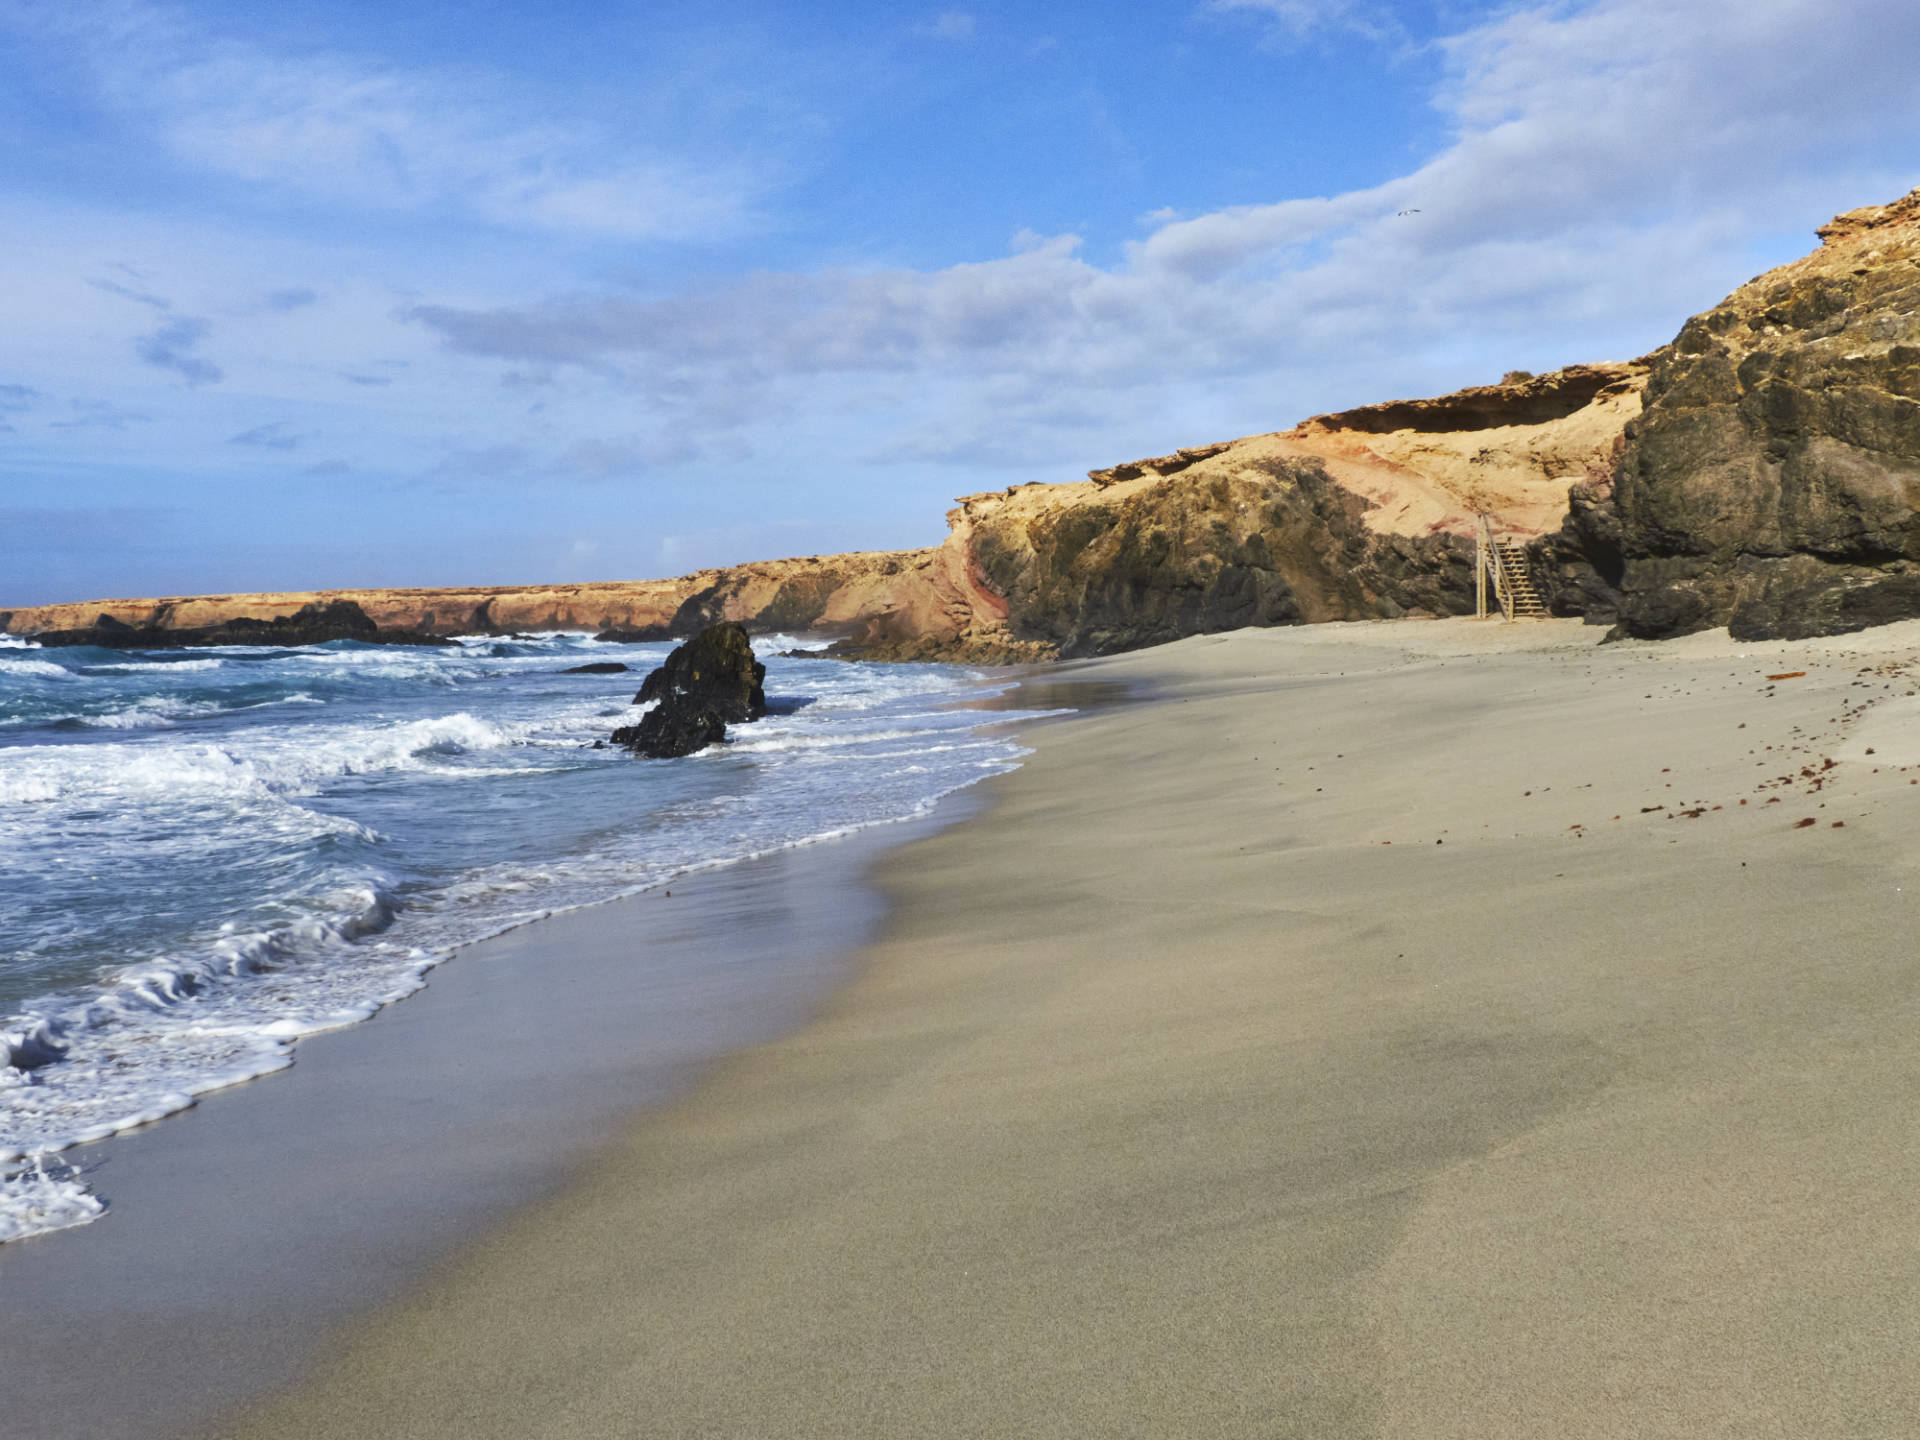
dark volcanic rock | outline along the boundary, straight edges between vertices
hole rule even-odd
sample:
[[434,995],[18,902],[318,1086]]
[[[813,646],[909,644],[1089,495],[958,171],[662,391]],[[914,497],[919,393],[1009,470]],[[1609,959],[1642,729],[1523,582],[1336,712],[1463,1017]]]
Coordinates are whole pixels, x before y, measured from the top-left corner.
[[672,651],[663,664],[648,675],[632,703],[643,704],[653,700],[710,708],[728,723],[738,723],[762,718],[767,712],[763,686],[766,667],[756,659],[745,629],[737,623],[726,622],[711,626]]
[[1155,457],[1088,472],[1088,479],[1103,487],[1150,474],[1163,477],[1173,475],[1230,448],[1231,441],[1185,448],[1170,455]]
[[1920,616],[1920,190],[1892,205],[1851,212],[1822,229],[1821,250],[1751,281],[1710,312],[1692,318],[1654,364],[1642,417],[1629,427],[1610,495],[1577,499],[1562,533],[1547,547],[1560,564],[1556,607],[1581,608],[1580,585],[1602,606],[1610,589],[1622,634],[1654,639],[1726,624],[1737,639],[1801,638]]
[[725,740],[726,722],[714,711],[701,707],[677,707],[670,709],[664,705],[647,713],[637,725],[617,728],[610,738],[613,743],[652,758],[680,758]]
[[664,625],[638,627],[621,625],[608,627],[600,631],[594,638],[602,643],[654,643],[673,638],[670,628]]
[[1559,531],[1542,537],[1529,548],[1535,577],[1542,584],[1551,614],[1562,617],[1583,616],[1589,624],[1616,624],[1621,606],[1625,562],[1620,522],[1613,501],[1613,478],[1625,440],[1622,435],[1605,463],[1597,464],[1586,481],[1573,483],[1568,492],[1568,516]]
[[471,633],[499,636],[508,633],[494,621],[491,611],[494,600],[490,597],[476,605],[469,619],[467,627]]
[[446,646],[454,641],[409,630],[382,629],[353,601],[310,602],[291,615],[265,620],[242,616],[217,626],[194,628],[133,626],[102,612],[93,626],[70,630],[42,632],[30,637],[49,647],[91,645],[105,648],[155,650],[225,646],[297,647],[347,638],[365,643]]
[[594,662],[564,669],[559,674],[591,674],[595,675],[623,673],[628,672],[630,667],[621,662]]
[[739,624],[728,622],[709,627],[671,652],[662,666],[647,675],[633,703],[659,702],[637,725],[616,729],[612,741],[644,755],[663,758],[686,755],[724,739],[726,724],[754,721],[768,713],[764,690],[765,666],[755,658],[747,634]]

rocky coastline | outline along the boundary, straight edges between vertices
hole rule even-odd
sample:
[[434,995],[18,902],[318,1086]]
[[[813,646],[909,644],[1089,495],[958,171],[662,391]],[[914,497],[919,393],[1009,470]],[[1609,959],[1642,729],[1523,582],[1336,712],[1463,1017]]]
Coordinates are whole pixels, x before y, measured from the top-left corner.
[[35,642],[48,647],[92,646],[120,650],[157,650],[238,646],[298,647],[345,639],[371,644],[446,646],[453,641],[418,629],[378,625],[356,602],[341,599],[308,602],[290,615],[261,616],[240,615],[204,625],[133,624],[103,610],[89,626],[30,632]]
[[833,637],[833,657],[1005,664],[1109,653],[1242,626],[1472,613],[1475,517],[1525,545],[1553,613],[1611,625],[1620,636],[1661,638],[1724,625],[1738,638],[1793,638],[1839,633],[1920,614],[1920,190],[1892,204],[1847,212],[1819,230],[1819,250],[1757,278],[1683,326],[1674,342],[1638,360],[1508,376],[1498,384],[1314,417],[1289,430],[1200,445],[1088,472],[1088,479],[964,496],[948,515],[949,536],[936,548],[760,561],[664,580],[567,585],[348,591],[105,601],[0,610],[0,629],[50,643],[115,643],[60,636],[138,634],[142,646],[257,642],[186,637],[281,625],[266,644],[347,606],[384,638],[587,628],[612,641],[680,640],[715,625]]

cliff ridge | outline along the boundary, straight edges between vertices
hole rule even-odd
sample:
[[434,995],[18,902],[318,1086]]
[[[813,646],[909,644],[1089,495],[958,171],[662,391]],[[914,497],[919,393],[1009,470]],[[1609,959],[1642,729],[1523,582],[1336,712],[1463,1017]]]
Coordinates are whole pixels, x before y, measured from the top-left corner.
[[947,540],[934,548],[754,562],[663,580],[566,585],[338,591],[101,601],[0,611],[0,624],[15,635],[77,629],[102,617],[149,632],[282,620],[309,606],[349,601],[382,629],[433,635],[586,628],[616,639],[680,639],[716,624],[836,637],[831,653],[858,658],[1010,663],[1110,652],[1236,626],[1465,613],[1472,608],[1475,516],[1529,545],[1554,612],[1618,624],[1620,634],[1657,638],[1722,624],[1751,639],[1830,633],[1920,614],[1920,189],[1890,204],[1848,211],[1821,228],[1818,251],[1756,278],[1684,326],[1673,343],[1637,360],[1525,374],[1427,399],[1391,401],[1313,417],[1283,431],[1192,446],[1087,472],[1087,479],[965,495],[949,513]]
[[1567,525],[1544,549],[1564,589],[1562,604],[1617,621],[1622,635],[1656,639],[1724,625],[1739,639],[1802,638],[1920,616],[1920,189],[1889,205],[1850,210],[1819,229],[1822,245],[1809,255],[1757,277],[1687,323],[1654,359],[1641,416],[1624,432],[1616,466],[1572,495]]

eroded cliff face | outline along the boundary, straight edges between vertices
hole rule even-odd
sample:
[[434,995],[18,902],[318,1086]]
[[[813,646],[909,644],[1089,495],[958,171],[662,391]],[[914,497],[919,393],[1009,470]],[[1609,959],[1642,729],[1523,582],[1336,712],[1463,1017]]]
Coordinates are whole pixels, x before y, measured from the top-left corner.
[[665,580],[574,585],[316,592],[107,601],[0,611],[0,625],[17,634],[81,628],[104,616],[135,627],[190,628],[289,616],[311,604],[351,600],[384,629],[441,634],[581,627],[636,639],[680,638],[723,620],[755,630],[838,634],[837,653],[875,658],[1011,662],[1107,652],[1235,626],[1462,612],[1471,605],[1471,538],[1477,511],[1532,547],[1555,612],[1618,622],[1623,633],[1657,638],[1726,623],[1742,639],[1836,633],[1920,613],[1920,190],[1891,205],[1849,212],[1822,229],[1820,251],[1758,278],[1685,326],[1673,345],[1635,362],[1570,367],[1426,400],[1389,402],[1311,419],[1287,431],[1183,449],[1090,472],[1087,480],[968,496],[949,514],[950,536],[936,549],[773,560]]
[[682,638],[721,620],[741,621],[757,632],[820,630],[844,632],[864,616],[889,607],[937,552],[866,552],[753,563],[665,580],[526,586],[425,588],[242,593],[170,598],[104,600],[0,610],[0,628],[17,635],[95,626],[101,616],[139,628],[189,629],[222,625],[241,617],[269,621],[292,616],[307,605],[352,602],[383,629],[414,631],[440,636],[558,629],[608,631],[640,639]]
[[1457,612],[1471,605],[1471,543],[1451,534],[1392,535],[1367,528],[1368,501],[1336,482],[1318,460],[1279,454],[1275,445],[1242,441],[1173,477],[1146,474],[1105,484],[1036,485],[962,499],[940,573],[957,602],[949,613],[965,621],[949,637],[927,628],[912,636],[891,616],[861,628],[848,651],[894,657],[951,655],[982,661],[1107,653],[1240,626]]
[[1554,565],[1559,608],[1617,617],[1622,633],[1653,639],[1726,624],[1737,639],[1800,638],[1920,616],[1920,189],[1891,205],[1851,211],[1820,229],[1820,250],[1750,281],[1709,312],[1693,317],[1652,365],[1643,414],[1626,432],[1614,471],[1574,490],[1567,526],[1542,549]]
[[1087,482],[1027,486],[964,498],[949,516],[950,536],[926,573],[939,601],[862,622],[840,652],[882,658],[960,658],[983,661],[1106,653],[1239,626],[1464,613],[1473,608],[1472,541],[1476,511],[1490,512],[1501,532],[1535,538],[1561,523],[1572,483],[1610,465],[1626,423],[1638,412],[1647,363],[1579,367],[1428,400],[1400,402],[1314,418],[1289,431],[1192,448],[1090,472]]
[[1607,462],[1638,405],[1646,364],[1581,366],[1442,396],[1316,417],[1288,431],[1201,446],[1091,472],[1087,480],[964,497],[949,515],[949,537],[937,548],[780,560],[709,570],[671,580],[568,585],[310,592],[88,602],[0,612],[0,623],[15,633],[81,629],[105,617],[141,628],[206,627],[245,617],[268,622],[317,602],[352,601],[383,628],[440,635],[583,628],[625,639],[683,638],[725,620],[757,632],[814,632],[842,637],[835,653],[862,658],[1014,663],[1119,650],[1245,625],[1459,613],[1471,608],[1474,512],[1491,511],[1503,532],[1535,537],[1561,522],[1571,482]]

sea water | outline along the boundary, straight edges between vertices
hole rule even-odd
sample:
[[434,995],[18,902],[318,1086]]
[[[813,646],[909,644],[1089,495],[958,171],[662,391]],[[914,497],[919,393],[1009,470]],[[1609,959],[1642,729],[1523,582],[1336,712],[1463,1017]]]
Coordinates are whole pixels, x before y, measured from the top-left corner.
[[[357,1022],[413,991],[455,947],[551,913],[645,890],[685,873],[923,813],[943,794],[1013,765],[1019,750],[983,725],[1022,717],[970,707],[987,676],[957,666],[864,664],[784,657],[785,638],[757,641],[773,715],[731,731],[728,743],[680,761],[646,760],[593,743],[634,718],[633,692],[670,647],[613,645],[560,634],[465,638],[450,648],[330,645],[153,652],[39,648],[0,639],[0,1242],[88,1221],[105,1208],[60,1152],[173,1113],[209,1091],[289,1065],[299,1037]],[[625,675],[562,674],[568,666],[611,659],[631,666]]]

